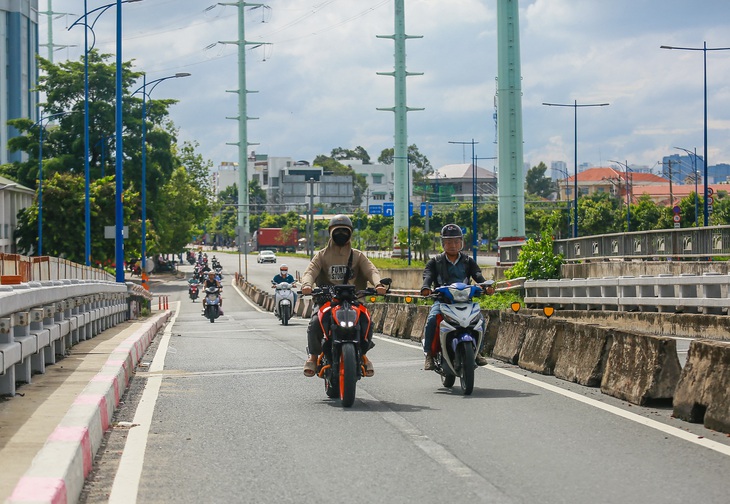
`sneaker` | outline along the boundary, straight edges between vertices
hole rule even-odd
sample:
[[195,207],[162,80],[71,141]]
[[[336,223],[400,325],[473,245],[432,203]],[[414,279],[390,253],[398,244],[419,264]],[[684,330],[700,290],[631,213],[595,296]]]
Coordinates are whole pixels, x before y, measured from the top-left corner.
[[312,377],[316,374],[317,362],[317,357],[313,355],[310,355],[304,365],[303,373],[307,377]]
[[434,361],[432,356],[431,355],[427,355],[425,359],[424,368],[424,370],[433,370],[435,367]]
[[372,377],[374,374],[374,370],[372,362],[364,355],[362,357],[363,365],[365,368],[365,376],[368,377]]
[[487,358],[480,354],[476,354],[475,361],[478,366],[484,366],[488,364],[488,362]]

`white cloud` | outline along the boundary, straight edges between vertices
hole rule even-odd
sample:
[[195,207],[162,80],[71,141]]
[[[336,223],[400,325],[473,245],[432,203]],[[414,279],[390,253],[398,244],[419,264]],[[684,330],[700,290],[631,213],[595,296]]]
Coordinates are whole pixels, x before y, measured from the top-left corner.
[[[702,51],[664,51],[659,45],[730,47],[727,22],[730,17],[730,3],[725,0],[690,2],[683,0],[522,0],[520,7],[524,156],[530,164],[563,160],[572,168],[574,148],[573,110],[544,107],[543,102],[574,103],[610,102],[607,108],[578,110],[578,163],[624,158],[632,164],[653,165],[676,146],[702,151],[703,105]],[[309,160],[336,147],[364,146],[373,158],[393,143],[393,114],[374,109],[393,106],[393,78],[375,75],[393,70],[394,41],[375,37],[394,33],[393,0],[270,0],[267,9],[247,10],[246,39],[273,43],[247,52],[247,86],[260,92],[247,95],[249,115],[261,118],[248,124],[249,141],[258,143],[257,152]],[[408,114],[409,143],[416,143],[435,166],[462,161],[462,151],[447,141],[478,140],[478,156],[495,155],[493,111],[497,65],[497,8],[493,0],[405,0],[406,33],[424,37],[407,41],[407,70],[426,74],[408,78],[408,106],[426,109]],[[170,112],[182,139],[199,141],[201,153],[215,163],[237,159],[236,148],[225,144],[236,140],[236,122],[224,119],[237,113],[237,95],[224,91],[238,87],[236,47],[207,45],[237,38],[237,10],[224,6],[205,11],[211,3],[195,0],[146,0],[124,6],[124,59],[135,59],[135,69],[147,72],[149,80],[180,72],[193,73],[189,78],[166,82],[154,90],[154,96],[181,100]],[[730,123],[730,51],[712,51],[707,56],[710,163],[730,162],[730,145],[725,141]],[[54,12],[77,12],[54,23],[56,43],[78,45],[56,53],[56,61],[82,56],[83,29],[64,30],[80,13],[77,0],[53,0]],[[114,53],[115,7],[101,17],[95,28],[99,50]],[[46,42],[45,16],[41,16],[41,43]],[[89,9],[105,3],[101,0],[89,0]]]

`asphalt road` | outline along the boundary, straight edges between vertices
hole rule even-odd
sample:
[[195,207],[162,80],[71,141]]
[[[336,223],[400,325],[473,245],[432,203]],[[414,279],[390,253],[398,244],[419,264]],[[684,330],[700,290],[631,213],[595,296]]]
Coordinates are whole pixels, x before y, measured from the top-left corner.
[[[379,336],[371,353],[376,376],[358,381],[357,399],[350,410],[325,397],[322,380],[302,376],[306,342],[306,320],[295,319],[285,328],[272,315],[251,305],[231,285],[229,276],[224,279],[225,315],[212,324],[200,315],[200,303],[188,300],[184,279],[167,285],[172,308],[178,309],[171,335],[156,342],[144,360],[151,362],[148,372],[139,372],[117,420],[133,424],[125,431],[115,430],[98,460],[86,502],[104,502],[111,490],[111,502],[166,503],[299,503],[372,502],[395,503],[489,502],[494,503],[727,503],[730,490],[730,437],[672,418],[670,407],[642,408],[606,397],[597,390],[530,373],[495,361],[477,371],[473,396],[442,388],[438,375],[422,370],[422,353],[415,343]],[[280,265],[259,265],[249,256],[248,279],[266,286]],[[238,256],[217,254],[227,273],[238,270]],[[286,258],[290,271],[303,270],[306,260]]]

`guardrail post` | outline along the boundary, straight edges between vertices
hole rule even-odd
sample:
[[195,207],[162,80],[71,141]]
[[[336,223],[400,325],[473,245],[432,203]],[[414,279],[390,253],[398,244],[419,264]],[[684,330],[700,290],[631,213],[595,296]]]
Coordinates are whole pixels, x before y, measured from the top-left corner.
[[[676,298],[675,291],[675,287],[674,283],[667,283],[661,280],[666,280],[674,276],[670,274],[658,274],[657,279],[656,291],[659,298]],[[658,305],[659,312],[674,312],[674,308],[669,308],[662,304]]]
[[2,365],[0,365],[0,394],[4,394],[15,395],[15,368],[14,364],[20,361],[21,349],[20,344],[14,341],[11,330],[12,322],[10,318],[2,318],[0,321],[0,358],[2,358]]
[[50,331],[43,328],[43,316],[44,312],[43,308],[35,308],[30,310],[29,315],[29,332],[34,335],[36,339],[37,351],[31,358],[31,365],[34,372],[43,374],[45,371],[46,358],[45,353],[50,342]]
[[619,289],[620,293],[619,298],[619,305],[618,307],[619,311],[627,311],[632,312],[637,310],[637,306],[626,301],[622,298],[636,298],[636,280],[634,276],[619,276]]
[[35,337],[30,335],[29,326],[29,312],[19,312],[15,314],[16,316],[16,323],[13,328],[13,340],[21,345],[21,360],[15,366],[16,382],[30,383],[32,371],[31,368],[31,357],[37,350],[37,341]]
[[638,282],[638,297],[641,298],[642,302],[639,306],[639,310],[642,312],[658,312],[658,307],[650,301],[651,302],[643,302],[643,300],[647,299],[651,300],[657,298],[656,287],[656,281],[654,277],[649,275],[640,275]]
[[60,327],[55,324],[54,317],[55,305],[43,306],[43,327],[49,331],[50,335],[50,344],[46,349],[46,364],[56,364],[56,356],[65,354],[65,350],[63,346],[63,342],[60,336]]
[[[678,276],[680,277],[679,290],[679,298],[684,299],[697,299],[697,292],[698,288],[696,279],[698,275],[682,273]],[[698,313],[699,311],[698,306],[691,306],[681,305],[681,309],[678,305],[678,310],[687,313]],[[684,280],[686,279],[690,279],[690,281]]]
[[[702,278],[700,284],[702,291],[702,297],[706,300],[721,299],[728,296],[728,277],[715,272],[707,272],[702,274]],[[727,309],[723,310],[723,307],[716,307],[710,306],[708,302],[702,310],[704,314],[722,315],[724,310],[727,314]],[[723,290],[725,291],[725,295],[723,295]]]

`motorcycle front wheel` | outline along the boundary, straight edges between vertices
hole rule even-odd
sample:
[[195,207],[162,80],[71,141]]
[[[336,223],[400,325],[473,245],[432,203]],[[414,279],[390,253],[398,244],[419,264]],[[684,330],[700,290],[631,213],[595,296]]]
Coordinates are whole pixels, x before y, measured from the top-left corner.
[[441,375],[442,385],[446,388],[450,388],[454,385],[456,378],[454,375]]
[[355,396],[357,377],[357,362],[354,344],[347,343],[342,346],[341,350],[339,372],[339,381],[340,397],[343,407],[351,407],[355,400]]
[[474,382],[475,355],[473,345],[465,343],[456,348],[460,359],[460,379],[461,389],[464,395],[469,395],[473,392]]
[[284,305],[286,306],[280,306],[280,315],[282,323],[282,325],[287,326],[290,316],[289,311],[290,309],[288,305]]

